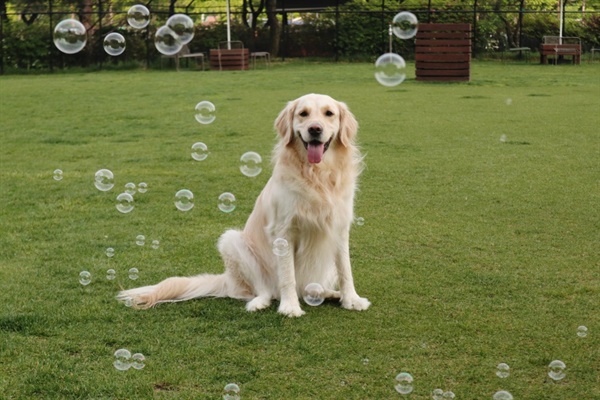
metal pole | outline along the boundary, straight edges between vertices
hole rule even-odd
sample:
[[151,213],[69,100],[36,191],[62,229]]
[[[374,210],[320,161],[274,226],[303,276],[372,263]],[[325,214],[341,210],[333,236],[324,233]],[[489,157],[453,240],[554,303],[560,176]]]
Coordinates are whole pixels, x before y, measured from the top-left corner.
[[559,44],[562,44],[563,30],[563,0],[559,0]]
[[231,48],[231,35],[230,16],[230,2],[231,1],[227,0],[226,5],[227,8],[226,13],[227,23],[226,21],[227,31],[227,47],[229,51]]
[[473,58],[476,54],[477,32],[477,0],[474,0],[473,11],[473,21],[472,42],[472,56]]
[[[50,36],[52,39],[53,35],[53,15],[52,0],[48,0],[49,8],[49,24]],[[52,44],[50,44],[48,55],[49,61],[49,67],[51,72],[53,72],[53,55]]]

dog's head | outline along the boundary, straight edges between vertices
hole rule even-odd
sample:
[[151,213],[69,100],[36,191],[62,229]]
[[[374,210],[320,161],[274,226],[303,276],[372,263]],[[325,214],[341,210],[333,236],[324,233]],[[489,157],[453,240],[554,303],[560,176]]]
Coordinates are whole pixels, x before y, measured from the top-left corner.
[[358,127],[357,121],[346,105],[326,95],[316,94],[308,94],[290,102],[281,112],[275,121],[275,126],[286,146],[302,144],[305,151],[307,162],[315,164],[320,163],[330,146],[339,146],[348,147],[353,146]]

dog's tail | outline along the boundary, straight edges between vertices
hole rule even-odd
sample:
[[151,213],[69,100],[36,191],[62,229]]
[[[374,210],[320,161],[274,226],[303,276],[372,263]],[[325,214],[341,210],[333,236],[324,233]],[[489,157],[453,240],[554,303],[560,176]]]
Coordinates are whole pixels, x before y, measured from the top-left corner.
[[250,294],[230,276],[226,273],[217,275],[211,274],[204,274],[191,277],[171,277],[155,285],[146,286],[122,291],[117,295],[117,300],[129,303],[134,307],[146,309],[163,302],[175,302],[188,300],[201,297],[229,297],[239,299],[247,299],[251,298]]

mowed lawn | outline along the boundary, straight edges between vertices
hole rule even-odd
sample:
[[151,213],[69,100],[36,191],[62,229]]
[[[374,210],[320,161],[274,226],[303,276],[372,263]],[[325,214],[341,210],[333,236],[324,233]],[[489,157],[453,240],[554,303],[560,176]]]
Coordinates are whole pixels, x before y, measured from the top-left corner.
[[[454,392],[457,399],[491,399],[496,391],[506,389],[517,399],[579,400],[600,398],[600,212],[600,64],[546,66],[515,63],[473,63],[471,83],[427,83],[414,81],[414,64],[409,64],[407,81],[390,89],[376,84],[371,64],[313,64],[297,62],[244,72],[143,71],[55,74],[36,76],[0,76],[0,397],[10,399],[220,399],[227,383],[239,384],[241,399],[430,399],[433,388]],[[136,311],[114,300],[119,289],[155,283],[169,276],[223,271],[215,243],[226,228],[242,227],[271,171],[269,157],[276,138],[272,122],[288,101],[309,92],[325,93],[347,103],[360,123],[359,141],[366,158],[354,209],[365,224],[353,226],[350,246],[357,291],[373,303],[366,312],[350,312],[331,302],[315,308],[303,305],[306,315],[296,320],[278,315],[276,302],[264,312],[247,313],[242,302],[226,299],[204,299]],[[127,182],[147,182],[148,192],[134,194],[134,211],[124,215],[115,210],[116,198]],[[113,367],[113,353],[122,347],[146,357],[145,369],[120,371]],[[248,150],[263,155],[263,173],[252,179],[239,173],[239,157]],[[204,126],[194,120],[194,106],[203,99],[215,103],[217,119]],[[104,167],[115,175],[115,188],[105,193],[94,188],[94,173]],[[187,213],[174,207],[175,193],[184,187],[195,194],[195,207]],[[414,376],[413,392],[405,397],[394,391],[395,376],[402,371]],[[236,195],[236,210],[223,214],[217,207],[217,197],[225,191]],[[566,377],[556,383],[547,376],[549,362],[559,359],[566,364]],[[189,155],[194,142],[205,142],[210,153],[205,161],[196,161]],[[496,365],[502,362],[510,364],[509,378],[496,377]],[[92,273],[92,283],[84,287],[77,282],[83,269]],[[127,278],[130,267],[140,270],[137,281]],[[576,335],[580,324],[588,328],[587,338]],[[147,237],[144,247],[134,243],[140,233]],[[105,279],[109,268],[116,269],[116,280]],[[54,181],[53,170],[62,169],[63,180]],[[104,252],[109,246],[116,251],[111,259]],[[159,239],[158,250],[149,244]]]

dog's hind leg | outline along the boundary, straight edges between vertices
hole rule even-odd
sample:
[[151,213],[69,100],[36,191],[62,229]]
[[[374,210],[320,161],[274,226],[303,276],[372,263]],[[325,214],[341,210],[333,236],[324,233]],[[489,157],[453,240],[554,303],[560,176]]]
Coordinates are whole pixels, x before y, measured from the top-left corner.
[[223,234],[219,240],[218,247],[222,257],[228,274],[242,287],[246,287],[251,294],[250,299],[246,306],[247,311],[257,311],[268,307],[271,303],[273,297],[273,293],[266,279],[269,278],[266,271],[260,266],[256,258],[249,248],[243,237],[242,232],[235,230],[228,230]]

